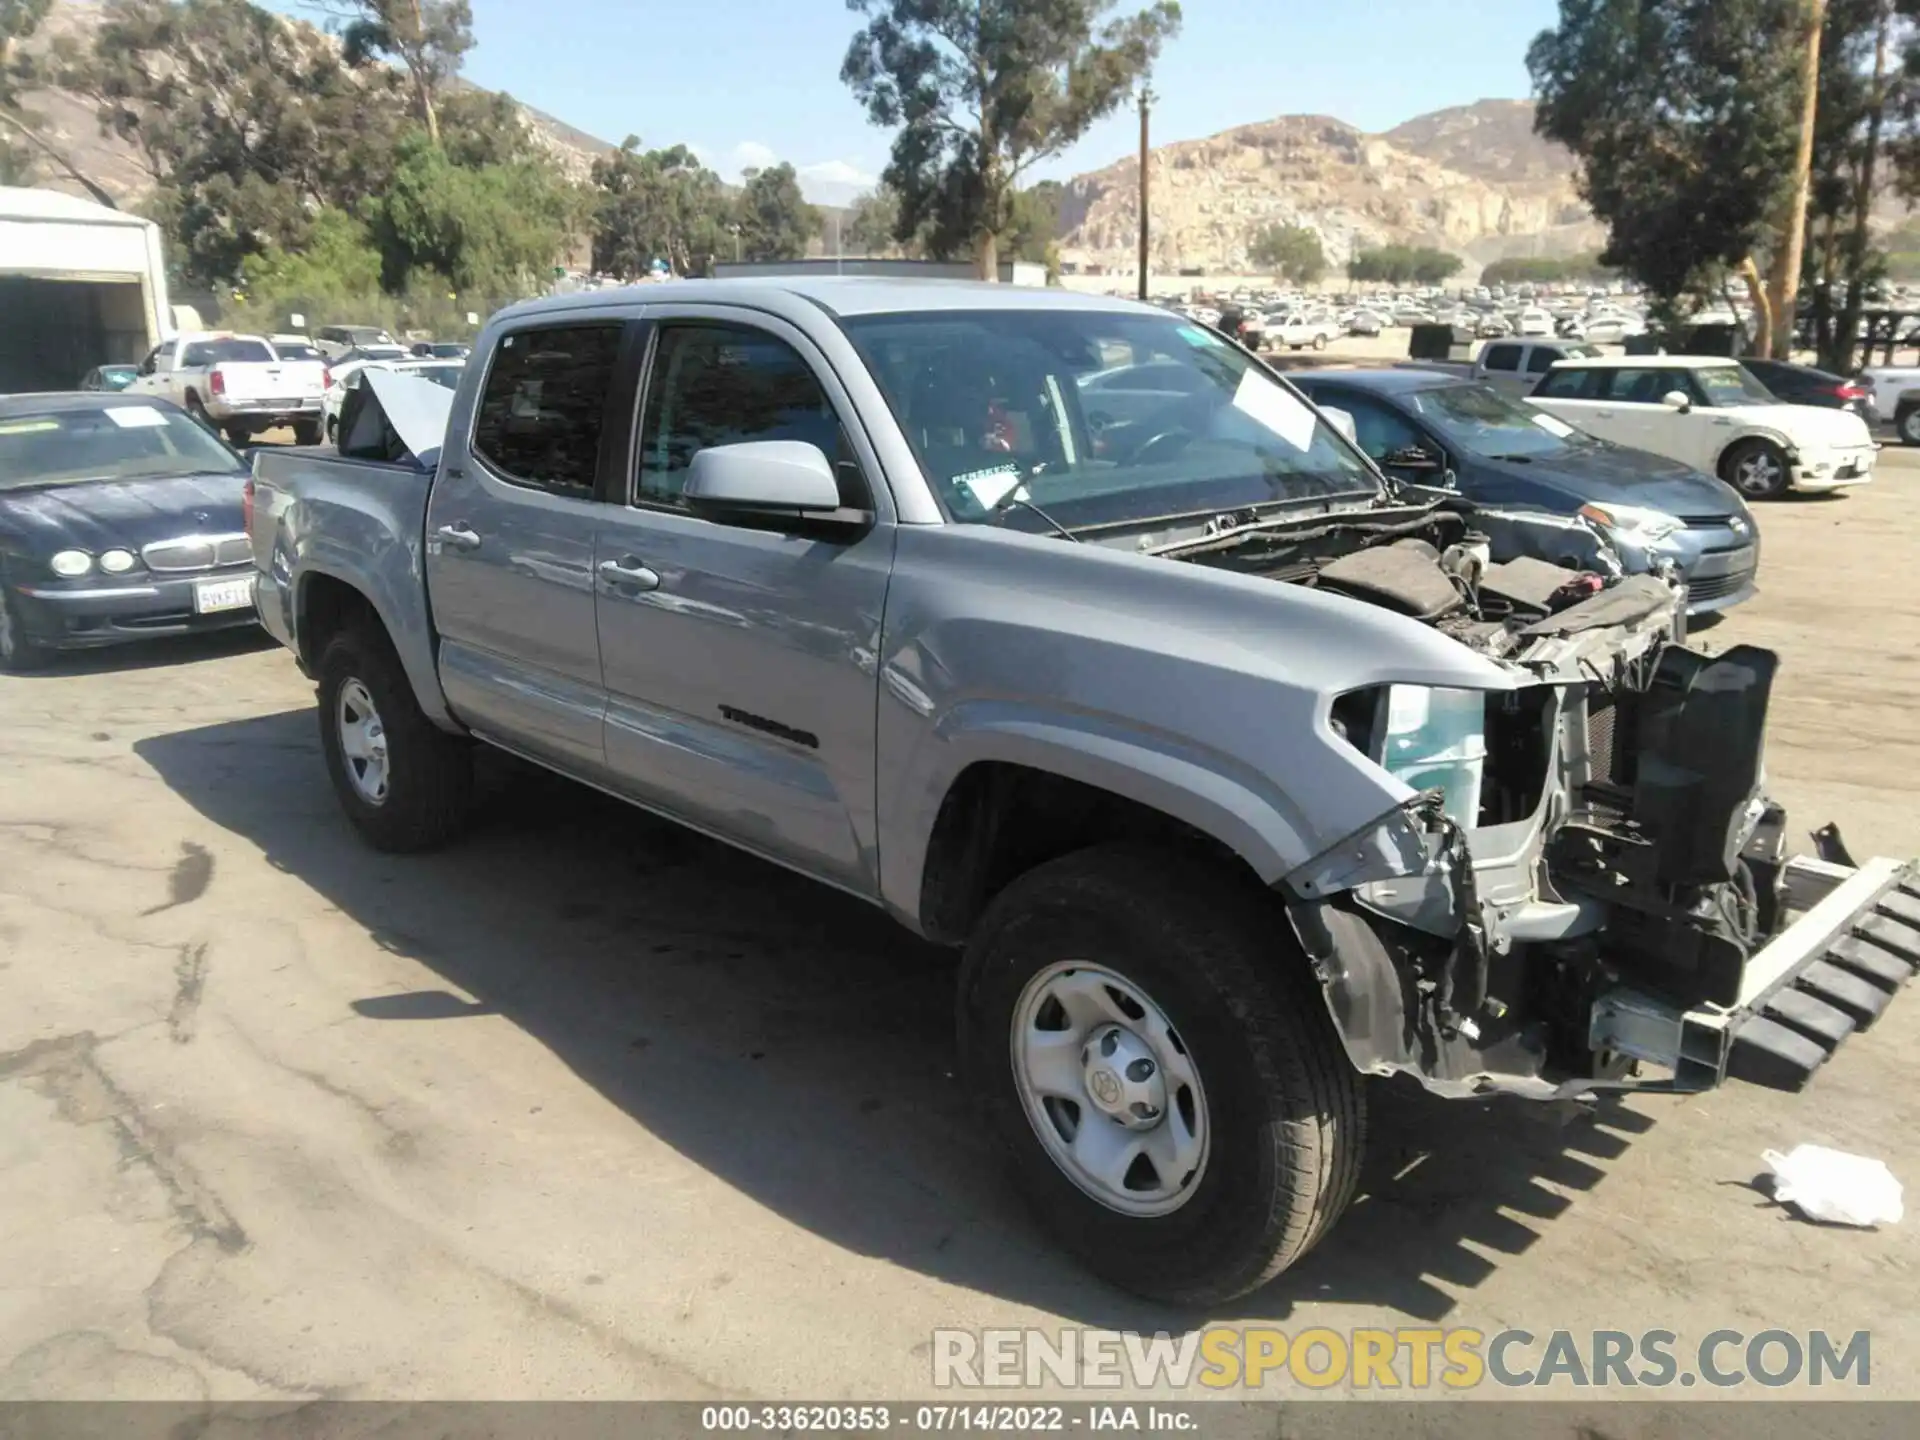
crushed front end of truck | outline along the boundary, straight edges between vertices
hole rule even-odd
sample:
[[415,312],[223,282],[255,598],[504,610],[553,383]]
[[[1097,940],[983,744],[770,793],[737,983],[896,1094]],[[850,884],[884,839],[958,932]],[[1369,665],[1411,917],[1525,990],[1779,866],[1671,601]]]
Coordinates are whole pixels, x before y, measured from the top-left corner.
[[1611,1089],[1703,1091],[1731,1078],[1797,1091],[1850,1036],[1869,1027],[1920,965],[1920,864],[1882,859],[1853,864],[1830,826],[1818,836],[1816,857],[1788,856],[1786,815],[1764,790],[1764,736],[1778,656],[1744,644],[1711,655],[1686,643],[1684,584],[1671,573],[1623,575],[1572,521],[1480,511],[1429,514],[1436,527],[1409,538],[1404,526],[1320,551],[1288,578],[1421,619],[1497,663],[1512,688],[1480,692],[1383,684],[1327,698],[1327,727],[1394,777],[1409,797],[1286,876],[1280,888],[1352,1062],[1365,1073],[1410,1073],[1436,1093],[1570,1097]]

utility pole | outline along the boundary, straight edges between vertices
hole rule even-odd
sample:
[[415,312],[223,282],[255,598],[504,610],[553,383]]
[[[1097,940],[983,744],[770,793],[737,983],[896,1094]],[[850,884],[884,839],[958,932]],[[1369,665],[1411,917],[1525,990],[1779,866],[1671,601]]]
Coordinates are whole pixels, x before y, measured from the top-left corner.
[[1801,116],[1795,167],[1785,209],[1768,297],[1771,324],[1770,355],[1783,358],[1790,354],[1797,317],[1798,291],[1803,258],[1811,166],[1817,116],[1820,54],[1827,0],[1804,0],[1805,45],[1801,70]]
[[1149,203],[1150,107],[1155,98],[1149,84],[1143,82],[1139,97],[1140,135],[1139,139],[1138,250],[1137,258],[1138,278],[1138,299],[1146,301],[1149,295]]

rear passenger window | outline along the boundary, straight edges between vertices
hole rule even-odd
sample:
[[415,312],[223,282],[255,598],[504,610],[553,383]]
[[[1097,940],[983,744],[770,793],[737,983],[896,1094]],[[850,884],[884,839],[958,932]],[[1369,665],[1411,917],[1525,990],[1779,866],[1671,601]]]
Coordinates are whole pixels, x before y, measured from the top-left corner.
[[642,431],[636,503],[679,508],[691,460],[703,448],[752,441],[788,440],[811,443],[822,451],[840,478],[842,505],[854,509],[870,508],[870,496],[832,403],[804,358],[779,337],[750,327],[715,323],[666,324],[661,330],[649,381]]
[[1520,347],[1513,345],[1492,345],[1486,352],[1484,358],[1484,368],[1488,370],[1517,371],[1519,367]]
[[1529,353],[1525,369],[1529,374],[1543,374],[1549,371],[1553,364],[1563,357],[1553,351],[1544,349],[1536,349]]
[[494,471],[508,481],[575,498],[592,497],[603,424],[621,333],[618,323],[523,330],[504,336],[495,351],[476,415],[473,450]]

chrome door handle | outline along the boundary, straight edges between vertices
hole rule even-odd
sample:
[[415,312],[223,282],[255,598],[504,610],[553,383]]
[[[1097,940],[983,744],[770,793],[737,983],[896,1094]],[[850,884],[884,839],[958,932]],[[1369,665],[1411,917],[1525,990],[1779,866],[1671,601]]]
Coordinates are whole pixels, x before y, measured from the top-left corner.
[[645,591],[658,589],[662,581],[660,575],[630,555],[617,561],[612,560],[601,562],[597,568],[601,579],[615,587]]
[[443,548],[463,552],[471,552],[479,549],[482,544],[481,536],[465,525],[457,523],[440,527],[433,533]]

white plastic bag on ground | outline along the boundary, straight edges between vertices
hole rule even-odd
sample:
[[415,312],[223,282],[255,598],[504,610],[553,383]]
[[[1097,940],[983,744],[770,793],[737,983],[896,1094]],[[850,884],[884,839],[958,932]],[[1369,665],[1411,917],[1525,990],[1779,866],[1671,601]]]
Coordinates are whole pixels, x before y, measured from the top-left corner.
[[1801,1144],[1785,1155],[1769,1149],[1762,1157],[1774,1173],[1774,1198],[1795,1207],[1812,1220],[1863,1227],[1898,1223],[1903,1217],[1902,1186],[1882,1161],[1814,1145]]

